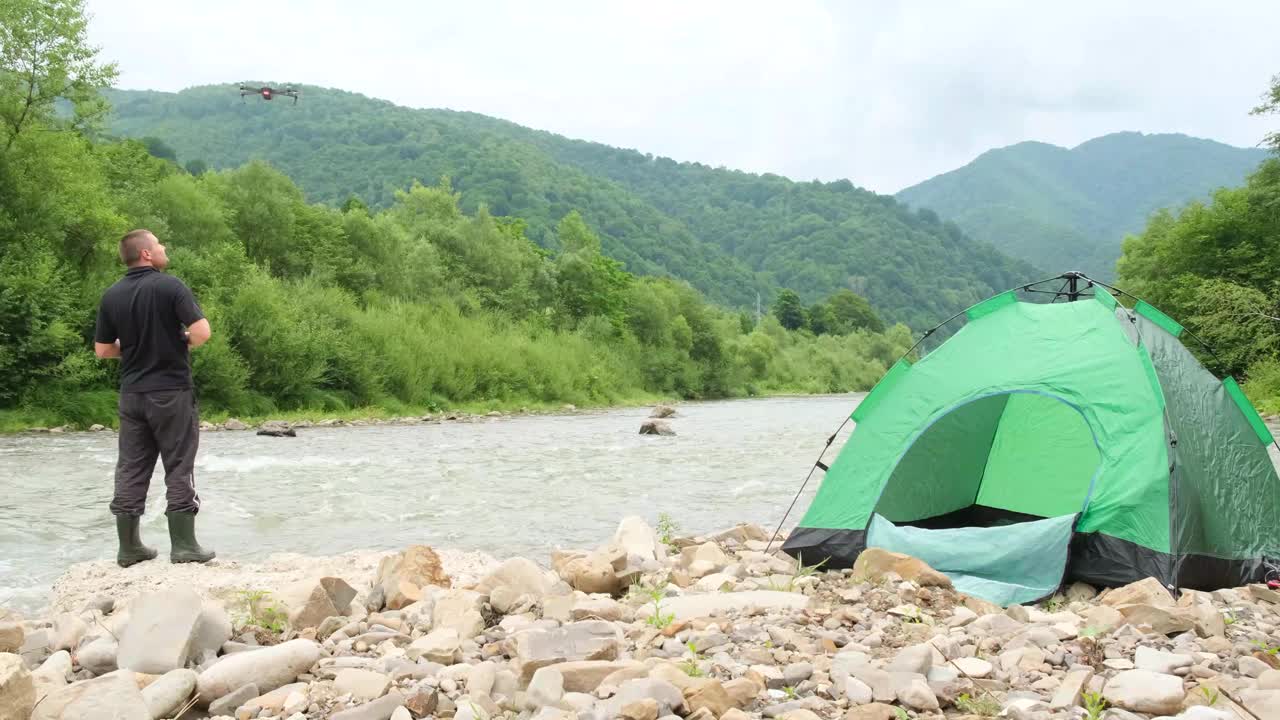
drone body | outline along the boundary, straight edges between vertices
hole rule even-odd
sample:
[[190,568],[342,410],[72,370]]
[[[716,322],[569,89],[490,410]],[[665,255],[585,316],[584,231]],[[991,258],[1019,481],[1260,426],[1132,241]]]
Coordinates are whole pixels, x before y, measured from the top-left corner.
[[263,100],[269,101],[278,95],[288,96],[294,98],[294,104],[296,104],[300,96],[299,92],[291,86],[287,86],[282,89],[279,89],[268,86],[254,87],[247,86],[242,84],[239,88],[242,99],[247,95],[257,95],[261,96]]

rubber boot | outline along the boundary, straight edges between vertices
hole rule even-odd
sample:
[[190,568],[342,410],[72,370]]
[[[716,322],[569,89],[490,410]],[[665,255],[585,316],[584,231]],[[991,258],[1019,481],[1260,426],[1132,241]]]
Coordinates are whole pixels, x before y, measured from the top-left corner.
[[140,525],[141,517],[128,515],[116,515],[116,523],[119,545],[117,557],[117,562],[122,568],[157,558],[158,552],[154,549],[143,545],[140,538]]
[[194,528],[195,518],[195,513],[187,512],[166,512],[171,542],[171,563],[187,563],[191,562],[205,563],[215,558],[214,551],[203,549],[196,540]]

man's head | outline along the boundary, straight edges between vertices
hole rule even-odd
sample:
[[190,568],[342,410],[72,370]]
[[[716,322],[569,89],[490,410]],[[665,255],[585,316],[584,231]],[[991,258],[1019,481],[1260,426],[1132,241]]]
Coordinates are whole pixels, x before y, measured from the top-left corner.
[[120,241],[120,256],[124,264],[129,267],[151,267],[162,270],[168,266],[168,260],[165,248],[149,230],[139,229],[127,233]]

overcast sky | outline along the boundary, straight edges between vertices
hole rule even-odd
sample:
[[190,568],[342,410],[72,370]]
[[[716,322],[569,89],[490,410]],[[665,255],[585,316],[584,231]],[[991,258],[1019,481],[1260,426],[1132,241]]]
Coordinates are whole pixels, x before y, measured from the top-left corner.
[[337,87],[415,107],[441,107],[485,113],[539,129],[676,158],[808,180],[842,178],[886,194],[967,163],[985,150],[1029,139],[1068,146],[1113,131],[1178,132],[1251,147],[1280,120],[1247,115],[1280,67],[1275,0],[1120,2],[982,2],[634,1],[465,2],[248,0],[89,0],[91,40],[120,65],[119,87],[176,91],[188,86],[251,79]]

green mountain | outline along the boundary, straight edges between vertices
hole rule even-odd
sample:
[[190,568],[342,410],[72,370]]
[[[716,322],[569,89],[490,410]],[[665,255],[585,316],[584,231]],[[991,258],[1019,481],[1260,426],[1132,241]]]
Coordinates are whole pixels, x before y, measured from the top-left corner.
[[915,212],[892,198],[856,188],[849,182],[797,182],[776,175],[744,173],[573,140],[472,113],[408,108],[344,91],[308,87],[297,105],[288,99],[242,101],[232,86],[204,86],[175,93],[113,90],[107,95],[115,110],[109,128],[119,135],[157,138],[187,164],[197,160],[214,169],[236,167],[252,159],[264,159],[294,178],[310,200],[338,205],[354,195],[373,207],[385,206],[415,179],[433,185],[446,175],[469,213],[484,204],[492,214],[524,218],[529,236],[545,247],[554,247],[556,223],[575,208],[601,236],[605,250],[633,272],[684,278],[718,303],[753,309],[759,293],[766,306],[780,287],[792,287],[810,304],[846,287],[868,298],[886,320],[904,322],[919,330],[928,327],[973,302],[1043,273],[971,238],[930,211]]
[[1101,279],[1113,279],[1124,235],[1141,231],[1152,212],[1167,207],[1180,207],[1193,199],[1205,199],[1216,188],[1240,185],[1267,155],[1266,150],[1241,148],[1179,134],[1149,134],[1122,132],[1096,138],[1070,149],[1039,142],[1024,142],[984,153],[967,165],[898,192],[895,198],[914,207],[926,207],[955,222],[972,237],[989,242],[1006,253],[1050,271],[1080,270]]

